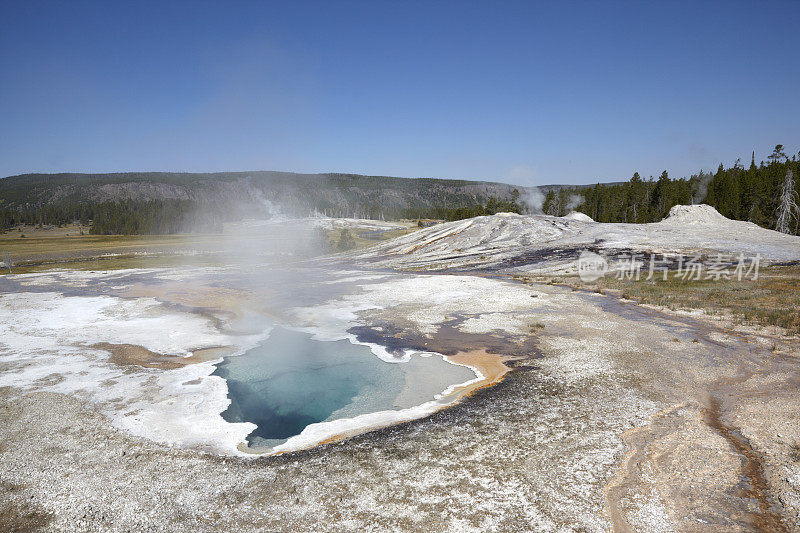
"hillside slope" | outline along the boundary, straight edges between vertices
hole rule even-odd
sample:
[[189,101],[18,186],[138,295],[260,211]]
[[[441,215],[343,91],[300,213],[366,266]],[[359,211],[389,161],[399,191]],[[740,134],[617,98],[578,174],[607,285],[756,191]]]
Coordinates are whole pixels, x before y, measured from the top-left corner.
[[419,210],[436,206],[482,204],[489,197],[510,198],[515,188],[523,195],[527,188],[493,182],[420,178],[403,178],[346,174],[302,174],[283,172],[259,171],[253,172],[199,173],[163,173],[159,172],[100,174],[27,174],[0,179],[0,208],[13,208],[23,206],[57,205],[61,203],[94,203],[122,200],[188,200],[201,204],[231,207],[273,206],[287,213],[306,214],[315,210],[338,216],[357,215],[365,218],[396,217],[410,210]]

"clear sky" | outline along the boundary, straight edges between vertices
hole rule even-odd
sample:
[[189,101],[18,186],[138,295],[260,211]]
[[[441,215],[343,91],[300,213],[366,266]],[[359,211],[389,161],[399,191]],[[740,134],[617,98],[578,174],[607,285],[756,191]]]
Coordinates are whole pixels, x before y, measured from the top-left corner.
[[26,172],[158,170],[171,171],[281,170],[486,179],[524,184],[579,183],[627,179],[637,170],[645,177],[667,170],[675,177],[749,158],[752,150],[763,160],[777,142],[795,154],[800,148],[800,2],[451,2],[200,2],[48,2],[0,0],[0,176]]

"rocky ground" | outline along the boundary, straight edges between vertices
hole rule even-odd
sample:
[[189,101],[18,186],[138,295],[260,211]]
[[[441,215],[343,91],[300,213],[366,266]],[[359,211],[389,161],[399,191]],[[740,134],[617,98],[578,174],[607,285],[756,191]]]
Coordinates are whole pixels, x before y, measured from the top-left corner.
[[584,215],[576,213],[562,217],[505,213],[440,224],[382,244],[353,256],[360,261],[377,267],[422,270],[481,270],[521,274],[575,274],[575,258],[581,250],[590,250],[605,255],[611,260],[630,253],[645,254],[680,253],[713,256],[717,253],[752,256],[758,253],[765,262],[795,261],[800,257],[800,237],[787,235],[762,228],[752,223],[727,219],[709,205],[679,206],[674,206],[667,218],[657,223],[643,224],[597,223]]
[[470,530],[607,530],[611,524],[642,530],[795,530],[800,528],[800,464],[792,458],[792,443],[800,441],[795,393],[800,370],[796,347],[786,346],[773,353],[767,343],[733,336],[691,319],[671,317],[601,296],[546,285],[526,289],[566,312],[546,315],[531,307],[523,317],[542,321],[537,344],[542,356],[522,360],[501,385],[481,391],[458,406],[423,419],[304,452],[256,460],[229,458],[161,447],[112,428],[103,416],[70,397],[42,392],[19,396],[6,388],[0,417],[3,518],[5,528],[41,525],[48,530],[348,530],[419,529],[433,531]]
[[[513,369],[499,385],[479,390],[455,406],[423,418],[305,451],[254,459],[203,453],[190,447],[164,446],[115,428],[108,417],[74,395],[53,393],[49,387],[0,389],[0,529],[60,531],[335,531],[350,530],[495,531],[800,531],[800,396],[800,340],[757,332],[734,332],[700,316],[660,311],[602,294],[545,284],[524,284],[490,270],[462,275],[374,272],[351,272],[358,289],[324,294],[291,310],[297,323],[313,320],[332,331],[347,326],[356,337],[397,347],[425,345],[442,353],[472,348],[511,356]],[[793,243],[775,238],[776,248],[790,254]],[[108,280],[104,290],[119,290],[119,280]]]

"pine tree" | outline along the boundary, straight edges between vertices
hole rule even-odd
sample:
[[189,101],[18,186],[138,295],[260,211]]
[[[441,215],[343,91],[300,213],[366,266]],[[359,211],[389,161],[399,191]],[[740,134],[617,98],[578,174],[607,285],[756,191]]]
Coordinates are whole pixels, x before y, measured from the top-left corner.
[[783,159],[789,160],[784,151],[784,147],[781,143],[775,146],[772,154],[767,157],[773,163],[779,163]]
[[550,190],[547,194],[544,202],[542,206],[542,209],[545,214],[553,216],[558,216],[559,214],[560,208],[558,204],[558,197],[554,191]]
[[356,243],[354,238],[348,229],[346,228],[341,231],[340,237],[337,243],[337,250],[342,251],[350,250],[356,246]]

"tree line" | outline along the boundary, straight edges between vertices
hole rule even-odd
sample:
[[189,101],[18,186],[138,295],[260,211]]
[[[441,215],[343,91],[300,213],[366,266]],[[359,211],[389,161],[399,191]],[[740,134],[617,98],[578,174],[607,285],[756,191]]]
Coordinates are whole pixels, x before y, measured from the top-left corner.
[[[796,234],[800,234],[800,179],[800,162],[797,155],[787,156],[782,145],[777,145],[765,162],[756,163],[754,152],[746,169],[738,159],[730,169],[721,164],[714,173],[702,171],[687,178],[671,179],[665,170],[658,178],[643,179],[637,172],[627,182],[563,188],[549,191],[541,206],[524,205],[516,188],[512,190],[509,198],[488,197],[485,201],[472,194],[444,195],[430,190],[434,206],[387,210],[385,218],[456,220],[501,212],[521,212],[541,209],[546,215],[563,216],[574,210],[582,212],[599,222],[649,223],[662,220],[673,206],[679,204],[706,203],[728,218],[753,222],[761,226]],[[97,202],[68,199],[48,204],[0,205],[0,232],[19,225],[62,225],[78,221],[91,227],[91,234],[167,234],[171,233],[219,231],[223,222],[234,215],[219,205],[206,205],[196,201],[172,199],[156,200],[128,200]],[[342,214],[327,205],[317,206],[317,211],[334,216],[361,216],[367,218],[384,218],[384,212],[377,197]]]
[[213,207],[200,205],[189,200],[158,200],[138,201],[128,200],[102,203],[97,205],[89,234],[105,235],[112,234],[167,234],[201,232],[218,233],[222,231],[222,220]]
[[401,213],[401,218],[410,220],[419,219],[430,219],[451,221],[487,215],[492,215],[502,212],[523,213],[524,208],[519,202],[519,190],[513,189],[510,199],[503,199],[491,196],[483,204],[474,200],[470,200],[461,204],[453,204],[434,207],[404,209]]
[[789,233],[800,234],[800,210],[797,206],[797,199],[800,195],[800,181],[794,179],[800,172],[799,154],[788,157],[782,145],[777,145],[765,162],[756,163],[754,152],[746,169],[739,159],[729,169],[720,164],[715,173],[700,172],[688,178],[671,179],[665,170],[658,178],[643,179],[636,172],[628,182],[617,184],[598,184],[584,188],[566,188],[548,193],[542,208],[545,214],[562,216],[573,210],[584,213],[600,222],[648,223],[662,220],[676,204],[704,203],[714,207],[724,216],[732,219],[751,221],[763,227],[782,230]]
[[91,225],[89,233],[99,235],[122,234],[172,234],[184,232],[219,232],[222,228],[222,220],[218,209],[212,206],[205,206],[189,200],[168,199],[164,200],[124,200],[95,203],[85,202],[65,202],[34,207],[29,205],[19,208],[0,208],[0,230],[6,230],[20,225],[43,226],[62,226],[70,223],[79,222],[84,225]]
[[75,222],[80,222],[87,226],[94,217],[95,207],[87,203],[69,202],[37,206],[27,204],[23,206],[0,208],[0,231],[19,225],[55,225],[59,226]]

